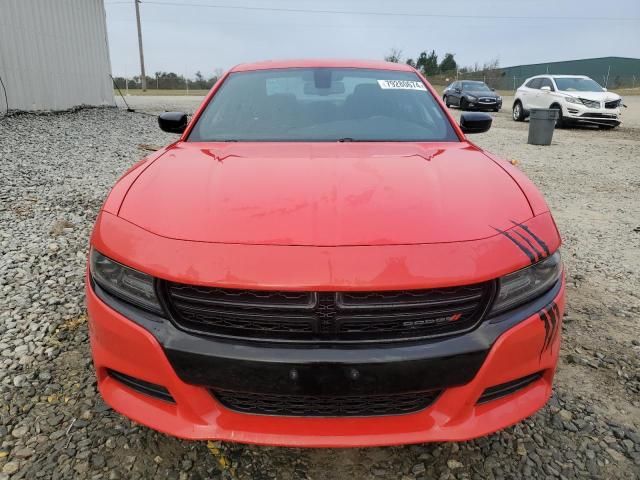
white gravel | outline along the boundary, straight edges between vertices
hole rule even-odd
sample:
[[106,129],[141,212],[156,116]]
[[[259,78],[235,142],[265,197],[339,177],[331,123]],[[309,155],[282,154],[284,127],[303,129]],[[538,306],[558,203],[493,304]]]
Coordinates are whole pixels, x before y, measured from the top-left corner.
[[[473,137],[480,145],[516,161],[544,193],[553,210],[565,242],[563,251],[569,274],[568,305],[561,362],[554,397],[548,406],[529,420],[489,437],[472,442],[345,450],[307,450],[210,443],[180,441],[137,426],[107,408],[96,393],[89,353],[83,297],[83,276],[88,237],[94,218],[111,185],[126,168],[145,154],[139,144],[163,145],[176,138],[159,131],[155,117],[109,109],[94,109],[54,115],[20,115],[0,119],[0,480],[43,478],[145,478],[332,479],[339,478],[432,479],[582,478],[623,479],[640,478],[640,297],[640,129],[628,125],[612,132],[578,129],[556,131],[552,147],[526,146],[526,124],[511,122],[506,111],[498,114],[491,132]],[[194,111],[198,97],[129,97],[136,108],[152,112],[175,109]]]

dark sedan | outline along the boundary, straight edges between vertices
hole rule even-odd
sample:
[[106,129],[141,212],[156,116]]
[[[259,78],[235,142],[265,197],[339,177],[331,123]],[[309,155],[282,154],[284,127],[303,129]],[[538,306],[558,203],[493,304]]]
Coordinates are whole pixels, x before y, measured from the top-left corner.
[[483,82],[479,81],[456,81],[451,84],[444,90],[443,99],[447,107],[452,106],[456,106],[464,110],[470,109],[499,111],[502,106],[502,97]]

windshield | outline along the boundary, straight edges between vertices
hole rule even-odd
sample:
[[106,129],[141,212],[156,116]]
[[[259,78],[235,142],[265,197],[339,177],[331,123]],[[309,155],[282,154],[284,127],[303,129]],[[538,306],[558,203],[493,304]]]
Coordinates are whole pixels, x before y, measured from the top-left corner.
[[484,83],[482,82],[462,82],[463,84],[463,90],[470,91],[476,91],[480,92],[484,91],[488,92],[492,90]]
[[554,77],[557,86],[560,91],[568,91],[591,92],[601,92],[605,90],[595,81],[589,78],[570,77],[562,78]]
[[412,72],[340,68],[295,68],[232,73],[214,96],[195,125],[189,137],[188,141],[459,141],[450,122],[439,105],[417,75]]

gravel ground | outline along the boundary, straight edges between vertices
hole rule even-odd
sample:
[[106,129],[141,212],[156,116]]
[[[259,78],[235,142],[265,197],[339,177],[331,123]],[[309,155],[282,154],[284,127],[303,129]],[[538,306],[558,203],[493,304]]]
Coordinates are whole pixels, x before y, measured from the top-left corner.
[[[609,132],[581,129],[556,131],[552,147],[526,146],[526,124],[511,122],[507,112],[497,114],[492,131],[474,138],[481,146],[516,161],[546,195],[564,238],[564,257],[568,271],[568,305],[560,367],[552,400],[542,411],[518,425],[477,441],[381,448],[331,450],[272,448],[176,440],[132,423],[107,408],[97,394],[89,352],[83,294],[83,275],[88,235],[97,212],[110,186],[127,167],[145,154],[139,144],[162,145],[175,138],[161,132],[152,116],[106,108],[45,116],[17,115],[0,121],[0,480],[41,478],[310,479],[364,478],[395,479],[464,479],[575,478],[640,479],[640,297],[640,129],[628,126]],[[198,99],[144,99],[144,110],[193,109]]]

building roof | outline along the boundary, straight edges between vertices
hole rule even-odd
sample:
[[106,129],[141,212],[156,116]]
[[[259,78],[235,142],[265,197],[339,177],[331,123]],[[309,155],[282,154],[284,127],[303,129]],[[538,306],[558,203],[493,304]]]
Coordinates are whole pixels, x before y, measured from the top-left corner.
[[640,61],[638,58],[628,57],[609,56],[607,57],[598,57],[577,59],[563,60],[525,64],[513,65],[501,67],[502,70],[524,67],[545,66],[549,65],[569,63],[576,62],[588,62],[604,60],[621,60]]

